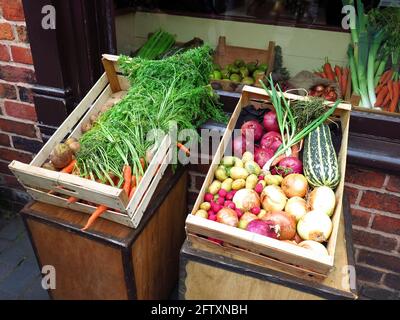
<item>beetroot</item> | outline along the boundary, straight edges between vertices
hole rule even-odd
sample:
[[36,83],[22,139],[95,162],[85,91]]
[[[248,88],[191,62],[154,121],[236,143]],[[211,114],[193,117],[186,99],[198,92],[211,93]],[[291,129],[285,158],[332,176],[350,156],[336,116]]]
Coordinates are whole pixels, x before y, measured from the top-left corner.
[[214,199],[214,195],[210,193],[206,193],[204,197],[204,200],[208,202],[210,202]]
[[263,167],[267,162],[270,159],[274,156],[274,151],[271,149],[260,148],[256,148],[255,150],[254,157],[254,161],[261,167]]
[[267,149],[271,149],[275,152],[279,147],[282,143],[282,139],[280,134],[278,132],[270,131],[262,136],[260,143],[260,147],[263,148]]
[[260,183],[258,183],[255,188],[254,190],[258,193],[260,194],[263,190],[263,185]]
[[221,189],[218,191],[218,195],[223,198],[225,198],[227,194],[227,191],[225,189]]
[[241,126],[241,131],[243,136],[246,137],[250,137],[251,134],[255,135],[254,136],[254,141],[259,141],[261,138],[263,134],[263,129],[262,125],[255,120],[251,120],[246,122]]
[[277,117],[275,111],[270,111],[264,115],[263,121],[263,125],[266,130],[269,131],[274,131],[279,132],[279,126],[277,121]]
[[277,234],[275,230],[275,226],[274,222],[270,221],[265,221],[257,219],[255,220],[250,221],[245,230],[255,233],[269,237],[276,239],[277,239]]
[[272,174],[278,174],[283,176],[284,177],[289,174],[296,173],[302,174],[303,172],[303,166],[301,160],[295,157],[285,157],[279,162],[277,166],[274,167],[271,171]]

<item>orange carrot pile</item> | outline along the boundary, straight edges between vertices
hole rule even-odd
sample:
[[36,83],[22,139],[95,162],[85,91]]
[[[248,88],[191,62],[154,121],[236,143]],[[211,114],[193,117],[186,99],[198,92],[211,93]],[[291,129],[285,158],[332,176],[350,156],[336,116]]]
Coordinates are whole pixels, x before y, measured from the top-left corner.
[[378,85],[375,90],[377,97],[374,107],[379,107],[386,111],[390,112],[394,112],[399,111],[398,107],[400,96],[400,80],[398,80],[396,75],[392,72],[394,71],[390,69],[383,73],[379,81]]
[[99,205],[89,218],[86,224],[81,230],[84,231],[88,229],[95,221],[98,217],[108,209],[107,207],[103,205]]
[[347,89],[349,73],[349,68],[347,67],[341,67],[337,65],[333,68],[332,67],[327,58],[326,57],[326,61],[322,68],[322,70],[314,72],[314,74],[322,78],[328,79],[332,81],[336,81],[338,83],[340,90],[342,94],[342,98],[346,98],[345,97],[347,93]]

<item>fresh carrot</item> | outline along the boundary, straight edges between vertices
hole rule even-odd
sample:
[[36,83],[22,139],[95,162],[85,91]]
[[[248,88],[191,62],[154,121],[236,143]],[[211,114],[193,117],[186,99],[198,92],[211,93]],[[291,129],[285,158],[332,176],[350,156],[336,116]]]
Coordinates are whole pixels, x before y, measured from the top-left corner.
[[186,153],[187,156],[190,156],[190,150],[182,144],[178,142],[177,143],[177,147],[181,150]]
[[330,63],[329,62],[327,57],[326,57],[324,66],[323,67],[324,72],[328,79],[334,81],[335,79],[335,75],[333,71]]
[[103,205],[99,205],[89,218],[86,224],[81,230],[84,231],[88,229],[95,221],[98,217],[108,209],[107,207]]
[[378,85],[375,87],[375,94],[378,95],[381,90],[385,87],[385,84],[382,83]]
[[73,170],[76,163],[76,160],[75,159],[73,160],[65,167],[60,171],[63,173],[71,173]]
[[140,158],[140,162],[143,170],[145,170],[145,167],[146,163],[144,158]]
[[389,93],[388,95],[387,93],[381,105],[384,109],[385,108],[389,106],[390,101],[391,101]]
[[393,96],[391,100],[391,104],[389,106],[389,112],[395,112],[397,106],[399,101],[400,93],[399,82],[397,81],[392,81],[392,88]]
[[73,196],[71,196],[67,199],[67,203],[70,203],[68,204],[72,203],[76,203],[78,200],[78,198]]
[[142,176],[138,176],[136,183],[136,185],[137,187],[140,183],[143,177]]
[[389,93],[390,101],[394,100],[393,99],[393,82],[390,78],[390,80],[388,80],[387,85]]
[[391,69],[387,71],[381,78],[381,83],[385,84],[390,80],[391,80],[393,73],[393,72]]
[[349,68],[345,67],[344,69],[343,67],[342,80],[343,92],[343,96],[344,98],[347,92],[348,81],[349,75]]
[[334,69],[336,77],[338,83],[340,83],[342,79],[342,72],[341,68],[337,65],[335,65]]
[[131,187],[133,187],[137,185],[136,176],[137,175],[132,175],[131,180],[132,178],[131,183]]
[[123,176],[124,180],[123,189],[125,191],[127,196],[128,196],[131,188],[132,172],[131,168],[129,165],[125,165],[123,169]]
[[374,106],[383,106],[383,102],[385,98],[388,94],[388,88],[389,87],[385,86],[379,92],[377,96],[377,98]]
[[136,190],[136,186],[133,186],[130,191],[129,195],[128,199],[129,198],[130,201],[133,196]]

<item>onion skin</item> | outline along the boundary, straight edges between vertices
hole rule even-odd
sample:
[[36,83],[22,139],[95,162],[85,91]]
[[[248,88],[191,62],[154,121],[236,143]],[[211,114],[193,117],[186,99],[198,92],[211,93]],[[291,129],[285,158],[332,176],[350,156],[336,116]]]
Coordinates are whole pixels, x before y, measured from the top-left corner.
[[300,236],[303,240],[311,240],[319,242],[324,242],[328,240],[333,228],[332,222],[330,218],[323,212],[314,210],[309,212],[302,217],[299,221],[297,225],[297,231]]
[[280,187],[279,187],[275,185],[270,185],[265,187],[261,194],[261,201],[263,209],[267,211],[268,212],[275,211],[279,211],[283,210],[286,204],[287,198],[285,194]]
[[308,250],[310,250],[317,254],[322,256],[326,255],[330,255],[329,254],[325,246],[318,242],[310,240],[306,240],[299,243],[298,246],[302,247]]
[[217,222],[225,224],[233,227],[237,227],[239,222],[238,219],[237,215],[235,211],[229,208],[221,208],[217,214]]
[[305,200],[300,197],[296,196],[291,198],[287,201],[284,211],[289,214],[293,216],[296,220],[297,221],[308,212],[307,208],[307,204]]
[[289,215],[282,211],[274,211],[276,212],[271,212],[266,214],[263,218],[262,220],[267,221],[272,221],[276,226],[280,226],[276,230],[278,234],[278,239],[281,240],[291,240],[295,237],[296,233],[296,222],[295,218]]
[[335,208],[336,203],[336,199],[335,194],[332,189],[326,186],[316,187],[309,195],[308,204],[311,210],[315,210],[322,211],[330,217],[333,213]]
[[258,195],[254,190],[246,189],[241,189],[237,191],[232,200],[237,208],[244,212],[249,211],[254,207],[260,207],[260,199]]
[[281,184],[281,187],[287,197],[290,198],[295,197],[295,196],[303,198],[306,194],[308,189],[308,182],[306,178],[301,174],[290,174],[284,178]]

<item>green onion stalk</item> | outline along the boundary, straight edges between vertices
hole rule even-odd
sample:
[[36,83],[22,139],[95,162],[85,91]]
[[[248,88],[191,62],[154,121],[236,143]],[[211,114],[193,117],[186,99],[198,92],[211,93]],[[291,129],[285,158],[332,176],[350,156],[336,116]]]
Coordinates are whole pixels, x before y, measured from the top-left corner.
[[302,139],[319,126],[330,116],[331,116],[340,102],[340,100],[338,100],[324,113],[317,118],[313,120],[303,128],[298,128],[295,116],[290,106],[290,100],[286,99],[279,85],[275,85],[270,74],[268,81],[271,89],[268,88],[261,79],[260,83],[263,88],[270,97],[277,116],[277,120],[281,134],[282,139],[282,143],[272,158],[264,165],[263,169],[268,171],[274,160],[286,152],[290,148],[302,140]]

